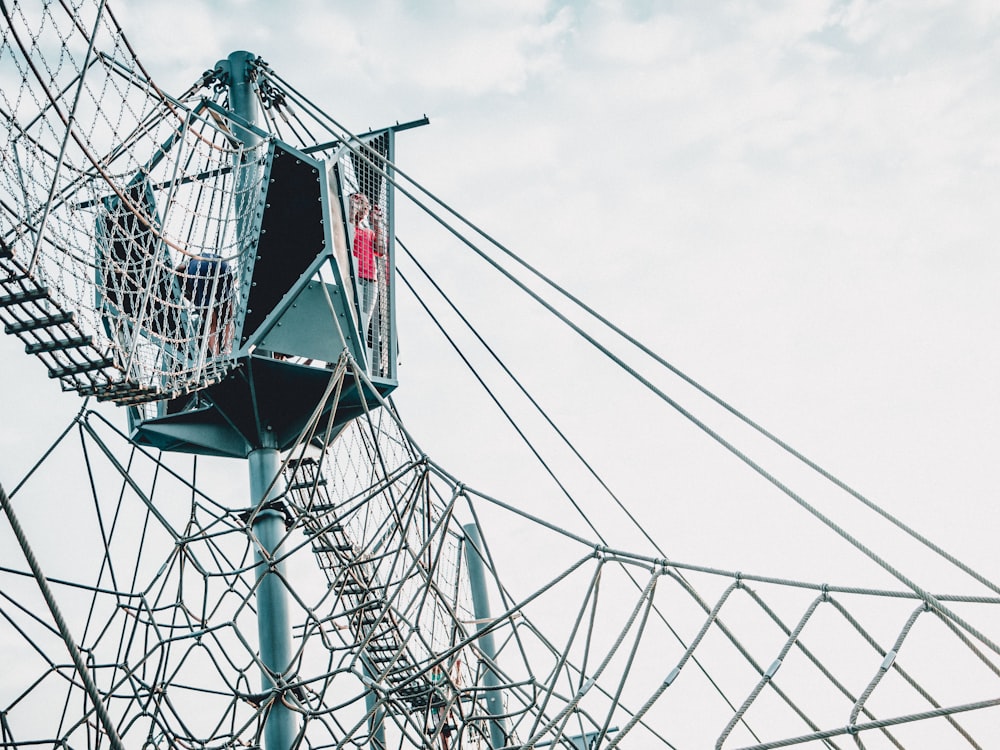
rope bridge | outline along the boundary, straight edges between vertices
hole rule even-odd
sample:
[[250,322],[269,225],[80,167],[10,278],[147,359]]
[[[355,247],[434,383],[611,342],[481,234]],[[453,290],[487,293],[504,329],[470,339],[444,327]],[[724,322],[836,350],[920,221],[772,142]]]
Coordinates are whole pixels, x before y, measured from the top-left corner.
[[19,336],[65,389],[122,403],[150,401],[184,393],[217,381],[231,368],[237,300],[252,248],[252,213],[262,186],[261,149],[250,149],[234,138],[229,124],[206,104],[214,94],[208,75],[178,100],[163,94],[146,75],[109,8],[103,3],[11,3],[3,4],[4,25],[0,29],[0,124],[8,144],[0,163],[0,313],[8,332]]

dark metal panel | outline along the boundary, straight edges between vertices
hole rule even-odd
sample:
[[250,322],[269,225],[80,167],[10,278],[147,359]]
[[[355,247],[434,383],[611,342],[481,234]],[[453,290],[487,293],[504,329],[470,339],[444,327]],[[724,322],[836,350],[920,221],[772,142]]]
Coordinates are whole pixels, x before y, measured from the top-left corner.
[[321,253],[325,252],[324,212],[321,197],[321,173],[319,164],[301,154],[296,154],[280,144],[276,144],[271,159],[268,184],[264,199],[260,235],[247,302],[247,308],[240,340],[241,347],[257,331],[267,317]]

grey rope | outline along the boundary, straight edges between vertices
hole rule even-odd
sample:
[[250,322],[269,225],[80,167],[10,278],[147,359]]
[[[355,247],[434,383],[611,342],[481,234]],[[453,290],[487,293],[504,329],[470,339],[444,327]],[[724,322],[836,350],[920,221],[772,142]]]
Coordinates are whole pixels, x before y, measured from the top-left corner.
[[993,699],[899,716],[892,718],[856,724],[797,737],[738,748],[737,750],[768,750],[825,739],[837,736],[852,735],[865,731],[903,724],[965,712],[1000,706],[1000,698]]
[[46,578],[36,558],[5,491],[0,485],[0,503],[43,597],[71,657],[76,670],[93,705],[96,713],[107,735],[113,750],[125,750],[113,722],[104,704],[101,694],[93,680],[81,653],[63,617]]

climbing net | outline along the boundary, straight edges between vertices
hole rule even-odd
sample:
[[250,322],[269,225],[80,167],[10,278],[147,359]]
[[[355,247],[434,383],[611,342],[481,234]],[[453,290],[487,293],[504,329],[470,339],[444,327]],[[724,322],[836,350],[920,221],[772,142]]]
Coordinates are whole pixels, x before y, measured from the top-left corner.
[[66,388],[122,402],[146,401],[191,390],[214,381],[231,367],[234,326],[263,172],[261,162],[266,145],[245,145],[212,100],[224,96],[210,71],[177,100],[161,92],[145,73],[107,5],[96,0],[36,3],[16,1],[3,4],[4,23],[0,29],[0,125],[8,144],[0,159],[0,310],[8,331],[17,334]]
[[[0,656],[9,667],[0,678],[0,728],[5,746],[97,746],[106,741],[153,747],[260,747],[265,720],[279,703],[293,713],[302,747],[608,747],[627,746],[769,748],[797,745],[831,747],[982,747],[991,735],[1000,677],[995,646],[943,608],[996,609],[1000,598],[937,595],[938,610],[911,592],[820,584],[726,571],[608,547],[465,485],[419,450],[390,406],[374,404],[334,439],[309,432],[284,461],[281,505],[286,531],[273,561],[289,594],[294,650],[289,667],[268,690],[261,687],[257,640],[258,542],[252,523],[258,507],[241,500],[232,462],[171,461],[138,449],[94,411],[81,414],[4,505],[16,537],[0,545]],[[49,583],[47,592],[26,568],[21,550],[30,550]],[[330,375],[332,391],[356,376],[342,366]],[[43,614],[52,603],[62,615],[65,632]],[[64,656],[76,649],[93,685],[85,685],[79,664]]]
[[[0,733],[4,746],[258,747],[273,713],[290,712],[303,747],[787,747],[985,747],[994,735],[999,648],[979,621],[995,619],[1000,597],[927,592],[906,580],[898,591],[729,571],[607,541],[598,529],[576,534],[541,509],[563,506],[539,487],[529,507],[469,486],[419,448],[389,403],[369,403],[366,412],[337,435],[306,434],[284,462],[278,505],[286,526],[275,556],[262,546],[253,523],[264,507],[235,481],[232,463],[159,456],[130,444],[99,412],[84,411],[3,503],[7,522],[0,533]],[[209,384],[227,371],[249,263],[250,215],[260,189],[265,139],[248,148],[226,115],[225,88],[212,70],[179,98],[168,97],[151,84],[104,2],[5,3],[0,52],[0,109],[10,145],[0,160],[0,318],[67,388],[122,402],[153,401]],[[288,593],[294,648],[287,670],[273,675],[261,661],[257,617],[260,557],[267,561]],[[347,190],[384,204],[389,178],[378,143],[364,159],[343,133],[322,148]],[[291,89],[259,62],[254,85],[272,131],[288,143],[315,144],[287,104]],[[355,379],[356,392],[375,392],[348,361],[330,370],[332,393]],[[371,215],[357,225],[375,231]],[[803,508],[808,502],[778,486]]]

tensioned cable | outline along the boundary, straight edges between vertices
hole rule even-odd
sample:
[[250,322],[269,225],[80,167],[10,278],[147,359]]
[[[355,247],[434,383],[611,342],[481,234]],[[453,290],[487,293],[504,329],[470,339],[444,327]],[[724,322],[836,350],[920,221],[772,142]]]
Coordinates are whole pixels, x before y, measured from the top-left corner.
[[[423,275],[489,354],[554,431],[562,441],[580,461],[585,468],[608,494],[619,508],[660,555],[667,557],[662,549],[633,515],[587,460],[531,394],[491,347],[412,253],[397,235],[396,244],[402,249]],[[412,292],[413,287],[406,283]],[[397,268],[397,274],[401,274]]]
[[683,416],[765,479],[859,550],[887,572],[915,592],[929,604],[947,616],[994,651],[1000,655],[1000,647],[918,585],[831,519],[825,515],[730,442],[640,374],[532,291],[521,287],[541,304],[618,364]]
[[[734,407],[619,327],[505,246],[491,235],[465,217],[396,165],[391,163],[392,174],[387,173],[360,152],[358,155],[383,174],[385,178],[481,257],[539,302],[540,298],[451,225],[399,183],[396,177],[401,177],[418,190],[538,279],[675,375],[770,441],[875,512],[904,532],[994,592],[1000,593],[1000,587],[894,516]],[[270,75],[341,130],[350,139],[362,142],[339,122],[322,111],[279,76],[269,71]],[[623,362],[602,347],[597,347],[621,367]],[[626,371],[649,389],[650,384],[626,367]],[[564,322],[569,322],[550,306],[542,304]],[[596,344],[591,337],[583,336],[589,343]],[[579,327],[570,326],[579,333]]]
[[891,575],[915,592],[929,604],[950,618],[992,650],[1000,655],[1000,647],[969,623],[946,607],[932,595],[898,570],[831,519],[825,515],[730,442],[651,382],[537,294],[528,288],[494,260],[477,249],[467,239],[445,224],[454,234],[471,247],[483,258],[559,319],[620,366],[666,403],[753,470],[847,541]]
[[[602,544],[606,544],[606,540],[551,469],[540,454],[496,396],[475,369],[460,349],[433,314],[405,276],[397,270],[397,276],[402,280],[437,327],[496,405],[541,464]],[[735,707],[714,679],[697,658],[691,658],[726,703],[735,711]],[[659,619],[663,622],[680,644],[686,648],[687,645],[664,615],[660,612],[659,608],[654,607]],[[638,585],[637,581],[627,572],[630,579]],[[752,729],[747,725],[747,730],[756,737]],[[660,554],[664,553],[657,548]]]

